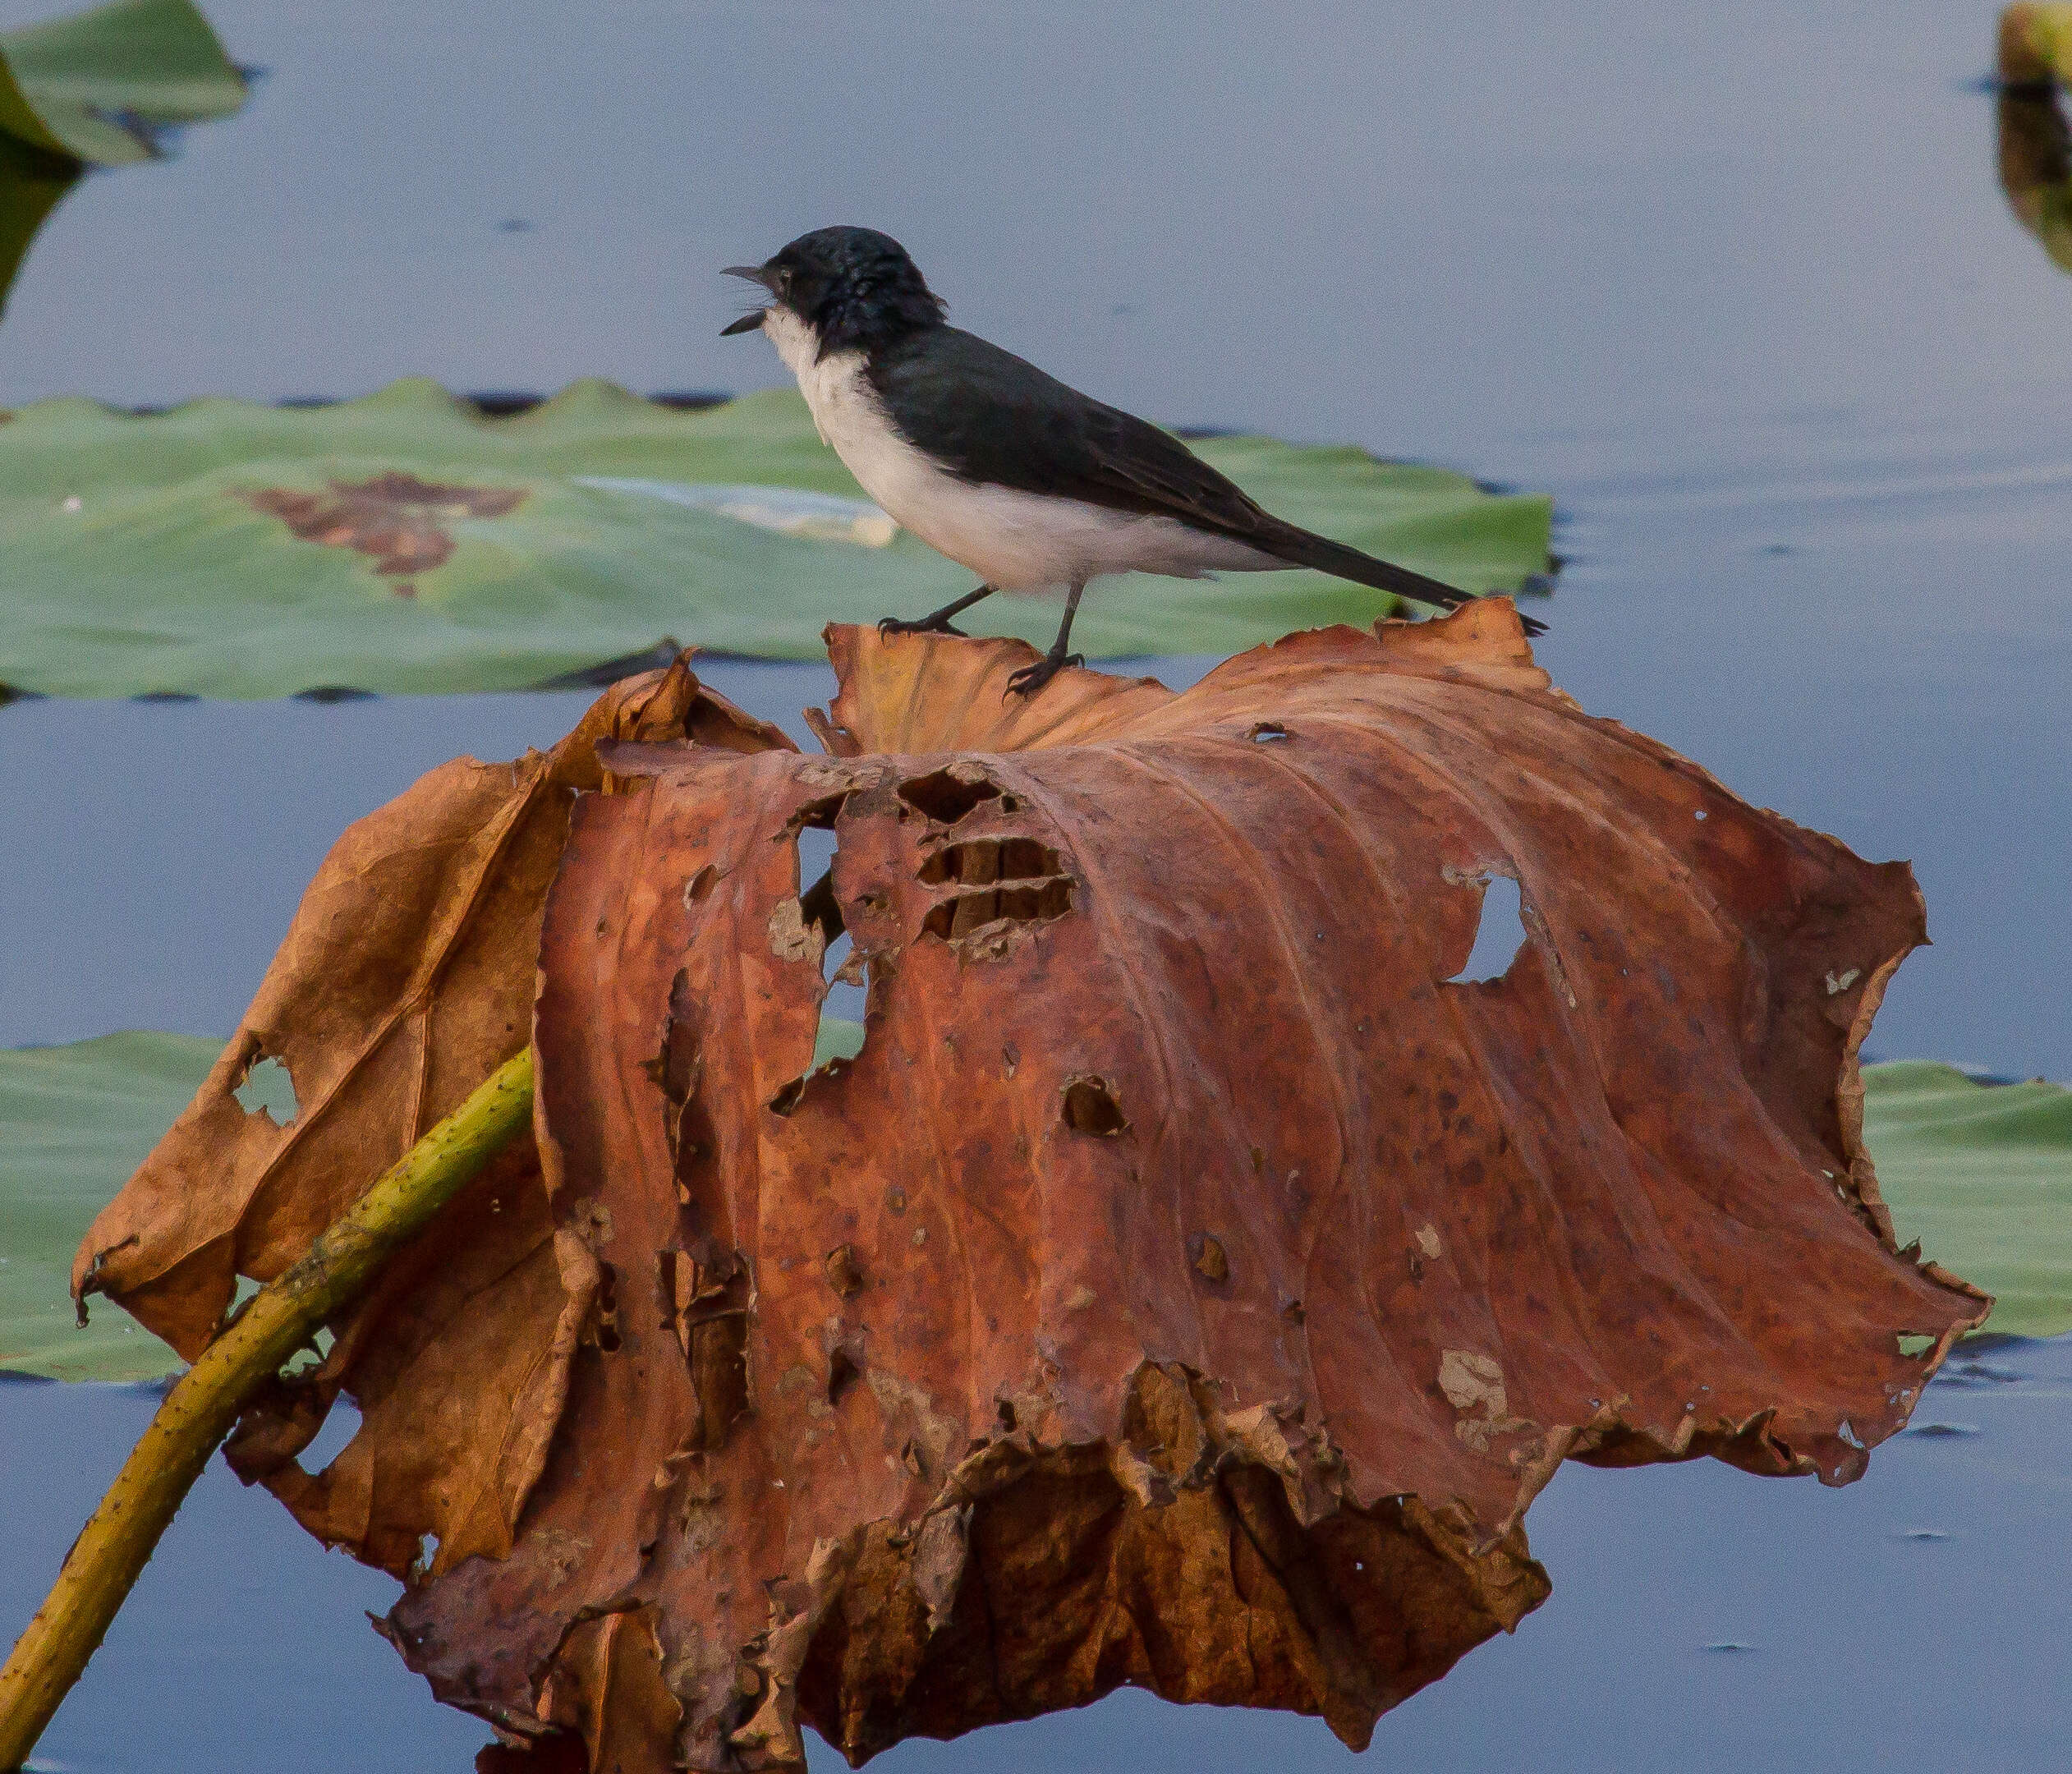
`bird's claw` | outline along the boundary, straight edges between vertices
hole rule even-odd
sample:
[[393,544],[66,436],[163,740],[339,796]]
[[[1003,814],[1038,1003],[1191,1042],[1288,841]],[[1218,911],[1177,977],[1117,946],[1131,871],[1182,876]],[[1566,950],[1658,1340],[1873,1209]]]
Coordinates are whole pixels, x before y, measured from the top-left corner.
[[880,619],[877,626],[880,635],[885,637],[905,634],[934,633],[968,638],[967,634],[945,618],[933,617],[912,621],[888,617]]
[[1041,691],[1061,669],[1084,665],[1084,655],[1078,654],[1065,655],[1052,653],[1031,664],[1015,671],[1008,679],[1003,698],[1013,695],[1029,697]]

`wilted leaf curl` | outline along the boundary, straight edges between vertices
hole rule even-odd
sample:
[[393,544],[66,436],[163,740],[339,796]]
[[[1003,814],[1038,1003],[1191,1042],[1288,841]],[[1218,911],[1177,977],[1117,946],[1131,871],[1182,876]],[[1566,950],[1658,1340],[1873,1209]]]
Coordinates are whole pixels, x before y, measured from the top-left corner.
[[[108,1294],[190,1359],[222,1322],[238,1275],[269,1280],[287,1267],[341,1211],[527,1037],[540,920],[577,792],[600,787],[599,739],[700,736],[710,745],[783,743],[780,736],[713,696],[682,666],[615,687],[556,748],[504,765],[456,760],[347,831],[319,869],[246,1019],[195,1097],[119,1197],[95,1220],[73,1264],[74,1291]],[[589,1268],[560,1260],[529,1140],[496,1160],[342,1324],[324,1363],[249,1414],[231,1449],[246,1478],[264,1478],[319,1536],[402,1575],[433,1533],[447,1560],[502,1550],[558,1418],[574,1328],[588,1308]],[[295,1465],[347,1375],[366,1419],[361,1435],[320,1478]],[[285,1064],[297,1108],[285,1125],[239,1101],[238,1087],[265,1058]]]
[[[1921,935],[1911,878],[1738,802],[1697,769],[1551,692],[1500,608],[1432,625],[1310,633],[1234,660],[1184,695],[1081,673],[1028,703],[1001,696],[1022,648],[832,633],[844,688],[824,723],[842,758],[608,747],[614,793],[582,802],[544,934],[538,1034],[548,1184],[613,1290],[611,1333],[577,1363],[565,1426],[509,1560],[456,1567],[398,1607],[398,1641],[440,1691],[524,1735],[613,1716],[602,1663],[557,1651],[583,1618],[637,1610],[673,1703],[645,1765],[775,1766],[796,1759],[802,1720],[859,1758],[896,1740],[1083,1703],[1126,1680],[1172,1696],[1321,1712],[1346,1740],[1546,1593],[1517,1522],[1562,1457],[1619,1463],[1714,1452],[1756,1471],[1849,1479],[1909,1411],[1928,1367],[1898,1353],[1898,1332],[1946,1340],[1982,1314],[1980,1298],[1894,1254],[1860,1140],[1853,1055],[1890,970]],[[861,1054],[811,1070],[830,904],[871,985]],[[1518,880],[1532,940],[1501,980],[1450,986],[1472,942],[1482,880]],[[828,894],[801,894],[795,833],[831,823],[838,845]]]
[[[440,1536],[388,1629],[441,1695],[495,1722],[499,1767],[789,1767],[809,1722],[857,1760],[898,1740],[1082,1703],[1127,1680],[1169,1696],[1320,1712],[1345,1740],[1547,1593],[1520,1518],[1564,1457],[1616,1464],[1713,1453],[1756,1472],[1856,1477],[1983,1298],[1895,1250],[1862,1140],[1855,1054],[1891,971],[1922,934],[1911,876],[1742,804],[1695,767],[1551,690],[1501,604],[1433,623],[1313,632],[1229,661],[1190,692],[1071,672],[1031,701],[1002,696],[1023,646],[831,631],[843,692],[817,725],[838,756],[806,758],[737,722],[713,745],[652,742],[669,722],[612,719],[596,793],[579,799],[542,926],[509,917],[471,965],[529,981],[536,926],[540,1149],[518,1237],[475,1197],[303,1390],[254,1419],[242,1452],[314,1526],[397,1569],[414,1534]],[[1456,984],[1492,877],[1518,882],[1528,940],[1500,978]],[[869,990],[861,1053],[815,1067],[831,944]],[[290,1462],[337,1384],[369,1406],[354,1448],[317,1479]],[[164,1203],[104,1229],[152,1236],[153,1262],[109,1279],[182,1298]],[[838,848],[825,884],[800,879],[797,834],[831,826]]]

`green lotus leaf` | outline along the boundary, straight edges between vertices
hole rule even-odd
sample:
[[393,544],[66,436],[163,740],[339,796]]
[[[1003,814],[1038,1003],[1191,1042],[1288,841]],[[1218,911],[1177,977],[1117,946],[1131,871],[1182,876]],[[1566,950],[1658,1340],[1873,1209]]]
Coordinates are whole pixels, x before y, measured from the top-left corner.
[[158,1033],[127,1032],[63,1046],[0,1050],[0,1369],[70,1379],[132,1380],[163,1376],[181,1365],[173,1352],[116,1307],[100,1302],[87,1329],[77,1329],[67,1288],[73,1254],[88,1225],[191,1100],[223,1048],[220,1040]]
[[1950,1067],[1927,1062],[1900,1062],[1865,1068],[1865,1136],[1900,1240],[1920,1239],[1925,1254],[1996,1297],[1987,1330],[1996,1333],[2045,1337],[2072,1330],[2072,1091],[2047,1082],[1983,1087]]
[[[240,109],[246,95],[246,79],[232,63],[206,19],[186,0],[120,0],[117,3],[0,34],[0,54],[12,73],[13,99],[0,92],[0,128],[39,148],[62,150],[87,163],[118,166],[154,157],[154,133],[167,127],[227,117]],[[25,128],[20,116],[24,102],[34,116]]]
[[865,1040],[864,1025],[852,1020],[823,1016],[817,1032],[813,1064],[816,1069],[835,1059],[852,1059],[861,1053]]
[[[0,535],[11,590],[0,610],[0,686],[76,698],[163,693],[264,698],[332,686],[399,693],[528,688],[684,637],[726,654],[817,660],[823,624],[922,614],[971,588],[971,578],[869,506],[790,389],[684,412],[590,380],[518,416],[489,419],[430,382],[411,379],[347,404],[292,410],[215,398],[140,417],[72,398],[29,406],[0,426]],[[1260,437],[1200,439],[1201,454],[1284,516],[1473,591],[1512,588],[1547,567],[1551,503],[1544,496],[1495,494],[1448,471],[1381,462],[1354,448],[1299,447]],[[1390,596],[1307,572],[1188,581],[1141,577],[1096,585],[1073,637],[1091,656],[1235,651],[1306,625],[1372,620],[1394,608]],[[1062,607],[1050,598],[1000,596],[973,613],[976,627],[1049,643]]]
[[23,89],[12,68],[8,54],[12,34],[0,34],[0,141],[35,150],[38,154],[59,160],[69,166],[74,177],[81,170],[76,154],[44,122]]
[[114,166],[153,159],[163,131],[176,126],[231,115],[244,103],[247,85],[202,15],[186,0],[126,0],[84,13],[0,34],[0,308],[38,228],[89,165]]

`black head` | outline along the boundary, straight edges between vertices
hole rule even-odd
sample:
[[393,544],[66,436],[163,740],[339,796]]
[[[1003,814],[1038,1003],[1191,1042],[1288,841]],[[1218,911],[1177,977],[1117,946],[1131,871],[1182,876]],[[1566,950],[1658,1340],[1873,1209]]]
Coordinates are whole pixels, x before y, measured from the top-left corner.
[[[760,266],[730,268],[725,274],[746,278],[768,290],[776,303],[811,327],[820,339],[820,356],[853,349],[871,351],[908,334],[943,324],[946,306],[929,290],[919,270],[900,244],[886,234],[867,228],[839,226],[818,229],[797,238]],[[760,327],[762,310],[725,328],[723,336]]]

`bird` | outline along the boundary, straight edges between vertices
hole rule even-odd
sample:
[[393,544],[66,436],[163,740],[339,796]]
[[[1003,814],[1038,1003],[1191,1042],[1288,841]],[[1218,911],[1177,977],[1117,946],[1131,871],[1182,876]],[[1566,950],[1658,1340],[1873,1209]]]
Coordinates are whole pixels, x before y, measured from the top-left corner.
[[[769,299],[723,329],[723,338],[762,331],[796,379],[819,430],[868,494],[900,526],[981,579],[977,588],[915,622],[885,618],[883,632],[962,634],[952,618],[996,591],[1066,588],[1065,613],[1050,652],[1010,676],[1005,694],[1029,697],[1083,656],[1068,652],[1071,628],[1087,585],[1101,577],[1137,572],[1197,580],[1215,572],[1309,568],[1449,610],[1474,595],[1275,517],[1169,432],[1076,390],[1009,352],[948,323],[946,306],[898,241],[873,228],[834,225],[802,234],[760,264],[727,267],[724,274],[756,283]],[[1528,634],[1545,625],[1524,618]]]

